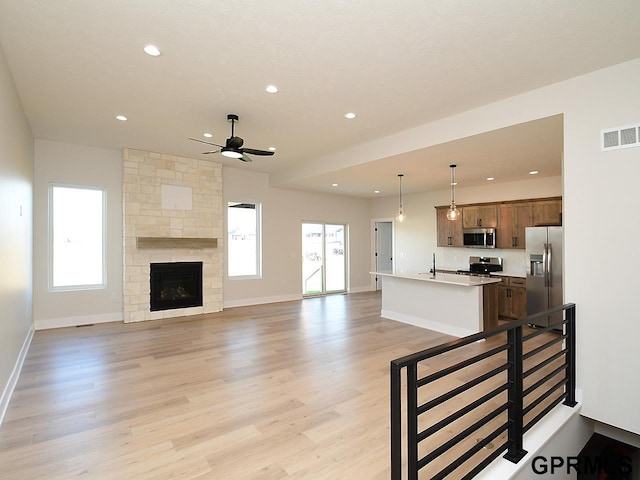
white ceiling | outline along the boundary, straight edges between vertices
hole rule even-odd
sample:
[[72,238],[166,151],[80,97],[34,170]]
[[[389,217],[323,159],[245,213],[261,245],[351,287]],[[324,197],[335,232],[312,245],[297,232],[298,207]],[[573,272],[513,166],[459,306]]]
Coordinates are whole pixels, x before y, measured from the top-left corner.
[[[529,2],[508,0],[473,1],[469,0],[276,0],[103,0],[0,0],[0,40],[35,138],[120,149],[127,147],[219,161],[228,166],[279,175],[292,168],[303,169],[342,150],[523,92],[621,62],[640,57],[640,2],[636,0],[538,0]],[[498,182],[525,179],[529,170],[536,169],[543,175],[561,174],[562,120],[561,115],[414,152],[403,152],[401,145],[392,157],[281,182],[281,186],[369,197],[379,188],[384,196],[397,193],[397,173],[406,173],[406,192],[448,188],[449,163],[458,163],[458,181],[476,185],[490,175]],[[227,113],[239,114],[236,134],[244,138],[246,148],[278,147],[274,157],[255,157],[249,165],[217,155],[201,156],[206,147],[186,139],[211,131],[214,143],[224,143],[230,132]],[[163,54],[155,59],[142,52],[147,43],[157,44]],[[264,90],[269,83],[279,86],[278,94],[267,94]],[[129,117],[127,123],[114,120],[117,113]],[[348,121],[343,115],[352,110],[358,118]]]

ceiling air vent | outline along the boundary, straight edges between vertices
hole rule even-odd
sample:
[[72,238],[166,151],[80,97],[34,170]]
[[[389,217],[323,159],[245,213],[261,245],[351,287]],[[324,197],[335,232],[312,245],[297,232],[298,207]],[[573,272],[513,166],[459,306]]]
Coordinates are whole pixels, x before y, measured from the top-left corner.
[[640,125],[634,125],[630,126],[618,127],[611,129],[601,130],[601,150],[604,151],[632,147],[636,147],[640,146]]

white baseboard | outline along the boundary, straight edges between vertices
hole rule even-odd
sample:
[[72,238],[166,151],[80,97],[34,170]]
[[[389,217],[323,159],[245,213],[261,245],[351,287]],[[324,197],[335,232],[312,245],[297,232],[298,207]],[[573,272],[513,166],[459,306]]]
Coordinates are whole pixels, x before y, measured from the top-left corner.
[[[275,296],[247,298],[236,300],[225,300],[223,304],[223,308],[229,308],[264,304],[281,302],[299,300],[304,298],[302,294],[287,294]],[[375,289],[370,286],[351,288],[348,293],[357,293],[373,291]]]
[[123,321],[123,316],[122,312],[114,312],[114,313],[65,317],[46,319],[38,319],[34,320],[34,324],[35,330],[42,330],[75,326],[88,325],[100,323],[106,323],[110,322]]
[[287,301],[300,300],[303,298],[301,294],[286,294],[288,295],[283,295],[264,297],[244,298],[244,299],[224,301],[223,306],[225,308],[229,308],[245,306],[264,304],[282,302]]
[[375,291],[375,285],[369,285],[367,286],[351,288],[349,289],[349,293],[358,293]]
[[20,351],[12,372],[0,398],[0,426],[2,423],[5,415],[12,395],[21,372],[22,367],[31,343],[34,333],[34,329],[32,326],[28,332]]

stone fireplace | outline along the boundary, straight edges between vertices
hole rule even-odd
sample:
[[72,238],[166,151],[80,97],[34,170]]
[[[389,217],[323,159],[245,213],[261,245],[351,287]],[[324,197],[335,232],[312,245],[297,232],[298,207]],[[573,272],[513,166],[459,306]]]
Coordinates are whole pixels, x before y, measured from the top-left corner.
[[[221,311],[223,303],[222,286],[222,251],[220,243],[223,226],[222,165],[215,162],[129,149],[123,150],[123,231],[124,239],[123,316],[125,323]],[[177,266],[201,264],[200,285],[187,278],[180,279],[171,273],[163,280],[164,284],[152,287],[152,267],[156,274],[170,264]],[[152,309],[152,295],[165,298],[157,298]],[[201,298],[194,300],[191,296],[197,296],[201,288]]]

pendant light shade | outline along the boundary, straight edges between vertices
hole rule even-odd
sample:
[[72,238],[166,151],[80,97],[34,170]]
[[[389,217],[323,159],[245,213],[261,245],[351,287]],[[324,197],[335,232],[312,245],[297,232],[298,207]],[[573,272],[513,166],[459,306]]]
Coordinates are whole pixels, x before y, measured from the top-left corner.
[[453,221],[459,219],[460,215],[460,211],[456,208],[455,199],[455,187],[456,183],[455,178],[455,172],[456,164],[450,165],[451,171],[451,183],[450,181],[451,189],[451,200],[449,208],[447,212],[447,218]]
[[396,216],[396,220],[399,222],[404,222],[406,219],[406,215],[403,208],[402,191],[402,180],[403,174],[398,174],[399,180],[399,206],[398,211]]

